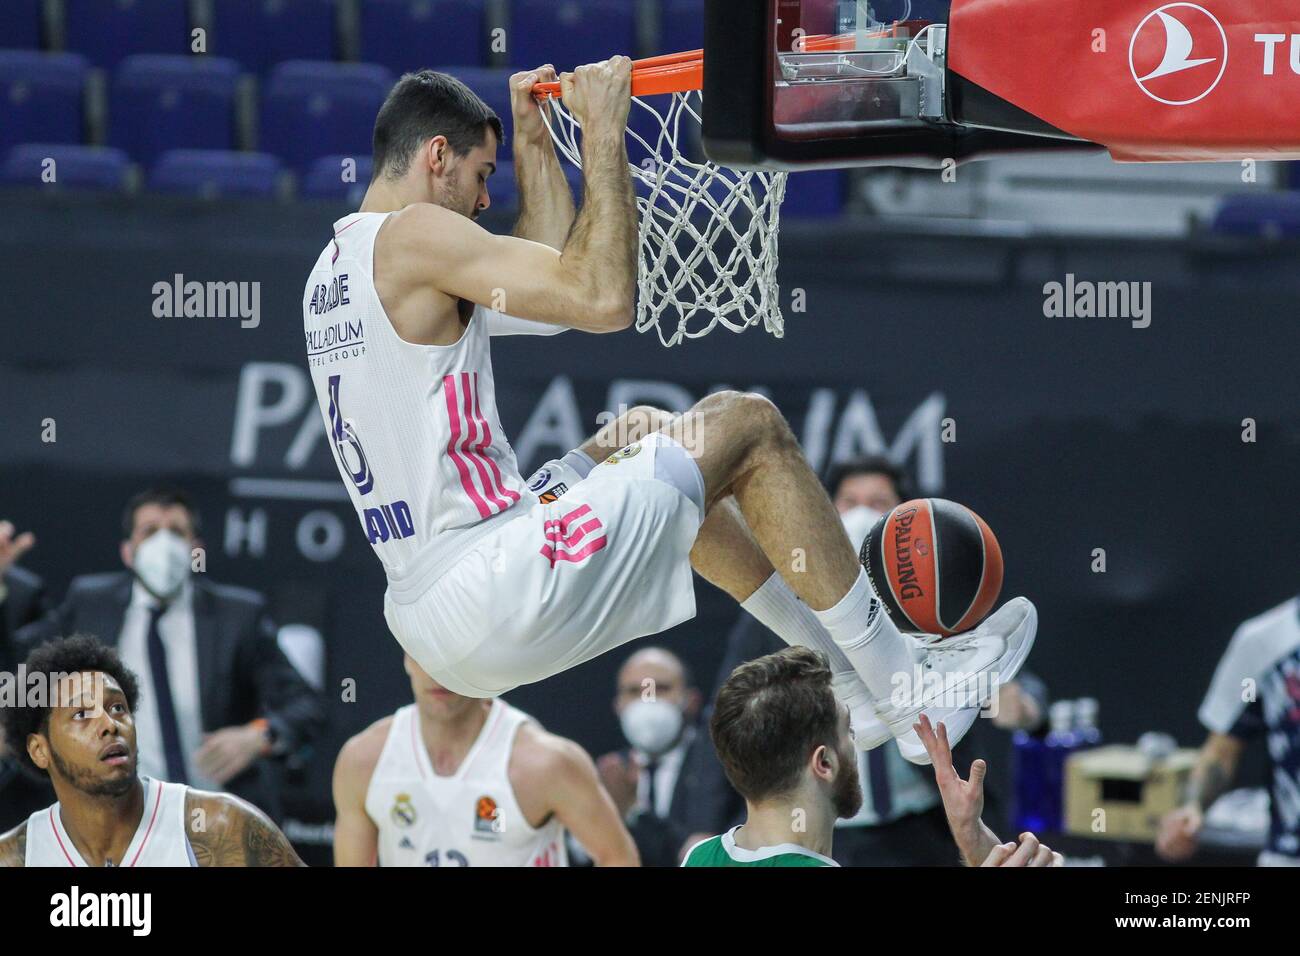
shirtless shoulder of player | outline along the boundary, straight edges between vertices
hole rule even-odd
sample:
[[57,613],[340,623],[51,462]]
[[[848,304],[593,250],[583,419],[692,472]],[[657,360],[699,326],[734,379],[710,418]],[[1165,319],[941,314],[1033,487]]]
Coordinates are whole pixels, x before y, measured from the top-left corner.
[[0,837],[0,868],[24,867],[26,854],[26,838],[27,822],[25,821]]
[[335,764],[333,778],[333,796],[336,809],[335,832],[335,866],[373,866],[377,864],[378,840],[377,829],[366,813],[365,802],[371,779],[382,754],[393,720],[391,715],[379,720],[348,740],[341,750]]
[[264,813],[245,801],[226,793],[213,793],[190,789],[186,795],[186,832],[198,865],[202,867],[298,867],[305,866],[285,836]]

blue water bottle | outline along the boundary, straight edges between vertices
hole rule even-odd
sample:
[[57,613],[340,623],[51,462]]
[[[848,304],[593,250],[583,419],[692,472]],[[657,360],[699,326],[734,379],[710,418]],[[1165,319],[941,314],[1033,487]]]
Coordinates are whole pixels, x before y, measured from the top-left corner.
[[1043,763],[1045,748],[1043,739],[1020,729],[1013,736],[1014,800],[1012,810],[1012,821],[1018,832],[1030,831],[1038,833],[1045,829],[1043,778]]
[[1065,763],[1071,753],[1077,748],[1078,738],[1073,729],[1074,703],[1068,700],[1053,703],[1049,709],[1049,732],[1044,740],[1043,771],[1043,814],[1046,832],[1059,832],[1063,829],[1064,805]]

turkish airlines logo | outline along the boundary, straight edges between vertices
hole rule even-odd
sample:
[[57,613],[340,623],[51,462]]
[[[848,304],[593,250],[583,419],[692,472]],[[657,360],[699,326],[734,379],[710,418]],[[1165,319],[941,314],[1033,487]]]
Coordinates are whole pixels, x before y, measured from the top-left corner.
[[1129,50],[1129,66],[1135,82],[1148,97],[1167,105],[1185,105],[1197,102],[1215,89],[1225,72],[1228,52],[1225,31],[1217,19],[1203,7],[1187,2],[1167,3],[1151,12],[1140,22],[1131,39]]

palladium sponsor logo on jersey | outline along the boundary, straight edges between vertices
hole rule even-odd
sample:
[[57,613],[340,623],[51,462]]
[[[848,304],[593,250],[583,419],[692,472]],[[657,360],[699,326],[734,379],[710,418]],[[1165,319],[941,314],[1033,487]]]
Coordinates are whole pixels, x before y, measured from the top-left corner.
[[151,894],[146,892],[126,893],[82,893],[75,884],[68,893],[56,893],[51,898],[50,926],[71,928],[82,927],[104,928],[121,927],[130,928],[134,936],[149,936],[151,931]]
[[152,313],[156,318],[240,318],[241,328],[257,328],[260,324],[260,282],[186,281],[184,275],[177,273],[170,282],[160,281],[152,287],[154,298]]

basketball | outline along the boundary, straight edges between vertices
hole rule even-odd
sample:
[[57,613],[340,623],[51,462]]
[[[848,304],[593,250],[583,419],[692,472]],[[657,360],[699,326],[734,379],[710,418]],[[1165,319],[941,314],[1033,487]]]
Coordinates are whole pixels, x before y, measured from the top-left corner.
[[992,609],[1000,593],[1003,576],[1003,561],[1000,546],[990,527],[969,508],[947,499],[929,498],[903,502],[877,521],[861,547],[860,559],[881,602],[901,630],[949,637],[975,627]]

